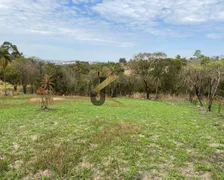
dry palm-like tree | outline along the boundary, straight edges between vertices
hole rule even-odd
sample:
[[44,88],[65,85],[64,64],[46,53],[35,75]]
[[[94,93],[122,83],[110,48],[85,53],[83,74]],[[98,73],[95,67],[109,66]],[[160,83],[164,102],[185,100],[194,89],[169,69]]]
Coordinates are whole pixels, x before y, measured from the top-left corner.
[[48,105],[52,102],[52,97],[48,95],[50,95],[51,94],[53,87],[52,88],[53,84],[54,84],[52,79],[51,76],[45,74],[41,81],[42,87],[38,89],[36,93],[41,96],[41,100],[40,101],[41,105],[41,109],[43,110],[47,110],[48,109]]
[[53,88],[54,82],[53,84],[53,79],[50,77],[52,76],[50,76],[46,74],[45,74],[41,81],[42,87],[42,89],[43,87],[45,91],[46,90],[49,95],[50,92]]

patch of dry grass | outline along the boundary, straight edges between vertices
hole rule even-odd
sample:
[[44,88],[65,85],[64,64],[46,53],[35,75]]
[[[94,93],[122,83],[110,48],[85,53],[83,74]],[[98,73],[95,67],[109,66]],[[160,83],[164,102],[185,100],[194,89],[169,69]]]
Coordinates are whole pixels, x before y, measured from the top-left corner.
[[122,136],[126,136],[132,134],[137,134],[141,127],[140,126],[140,125],[132,123],[129,123],[127,122],[122,121],[116,124],[116,125],[112,127],[108,127],[104,128],[99,132],[95,135],[93,137],[93,143],[98,143],[107,142],[113,140],[117,138],[121,138]]
[[44,147],[46,148],[41,147],[39,151],[34,155],[32,163],[36,170],[41,170],[45,171],[46,170],[50,170],[56,172],[61,177],[69,172],[69,169],[71,169],[77,165],[79,163],[82,156],[83,149],[67,142],[50,147]]

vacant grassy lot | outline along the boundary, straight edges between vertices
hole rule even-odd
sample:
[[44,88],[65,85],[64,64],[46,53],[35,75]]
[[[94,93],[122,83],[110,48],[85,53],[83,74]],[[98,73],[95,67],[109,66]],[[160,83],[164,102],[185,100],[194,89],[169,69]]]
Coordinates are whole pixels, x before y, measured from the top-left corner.
[[117,179],[184,179],[224,179],[224,117],[205,112],[187,102],[159,102],[130,99],[116,99],[122,103],[119,103],[109,100],[102,106],[98,107],[92,105],[88,98],[77,98],[67,97],[62,101],[55,102],[49,111],[40,111],[40,106],[35,100],[31,100],[32,97],[23,96],[14,98],[0,98],[0,179]]

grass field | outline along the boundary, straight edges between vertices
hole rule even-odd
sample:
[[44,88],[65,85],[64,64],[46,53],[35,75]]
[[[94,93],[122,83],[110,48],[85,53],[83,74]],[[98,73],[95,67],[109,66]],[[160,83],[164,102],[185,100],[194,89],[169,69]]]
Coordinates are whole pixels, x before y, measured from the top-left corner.
[[103,106],[97,107],[92,105],[88,98],[67,97],[51,105],[49,111],[40,111],[40,105],[30,96],[20,96],[13,98],[1,98],[0,101],[0,179],[106,179],[110,180],[115,179],[142,179],[146,180],[157,179],[224,179],[224,116],[218,116],[213,113],[207,113],[187,102],[181,101],[173,101],[161,102],[131,99],[117,99],[120,103],[108,99]]

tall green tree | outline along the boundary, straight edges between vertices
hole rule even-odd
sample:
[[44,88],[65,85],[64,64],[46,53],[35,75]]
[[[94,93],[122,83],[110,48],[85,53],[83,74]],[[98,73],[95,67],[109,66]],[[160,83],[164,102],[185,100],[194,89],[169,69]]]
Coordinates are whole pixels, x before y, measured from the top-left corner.
[[5,74],[6,68],[8,64],[9,63],[10,63],[12,59],[10,54],[7,49],[1,46],[0,49],[0,55],[1,63],[3,74],[4,90],[4,94],[7,95],[6,84],[6,78]]
[[127,62],[126,58],[120,58],[119,61],[119,63],[123,63],[125,66],[127,63]]
[[197,58],[201,58],[203,56],[201,50],[196,50],[193,56],[195,56]]
[[17,91],[17,87],[20,82],[20,76],[17,70],[14,65],[14,63],[15,61],[11,63],[6,67],[5,77],[6,75],[6,81],[12,85],[13,85],[14,89],[14,91]]
[[12,43],[5,41],[0,47],[0,58],[2,62],[1,65],[2,65],[3,73],[4,89],[5,95],[7,95],[6,82],[6,76],[5,78],[6,69],[7,65],[13,60],[17,58],[22,56],[22,53],[19,52],[16,45],[13,45]]
[[150,99],[150,95],[152,90],[152,85],[153,79],[152,72],[153,68],[151,66],[151,62],[149,60],[139,59],[141,57],[137,57],[137,59],[133,60],[132,59],[129,63],[129,66],[133,74],[133,75],[138,76],[141,81],[143,84],[146,94],[146,99]]
[[34,81],[40,81],[40,71],[37,64],[36,63],[32,58],[28,58],[20,57],[15,60],[13,64],[15,67],[20,77],[20,81],[22,85],[23,89],[23,93],[26,94],[27,94],[27,87],[29,83],[31,86],[32,94],[34,91],[34,90],[32,86],[34,83]]

